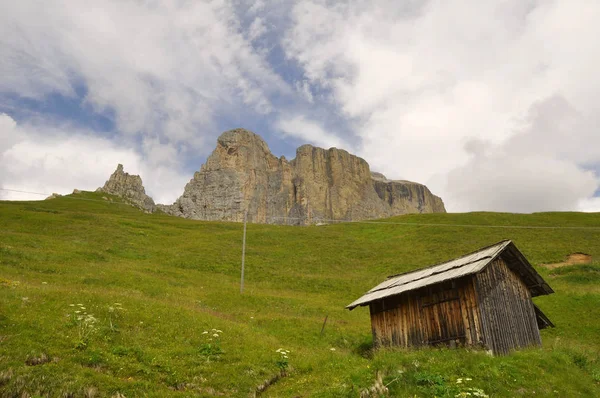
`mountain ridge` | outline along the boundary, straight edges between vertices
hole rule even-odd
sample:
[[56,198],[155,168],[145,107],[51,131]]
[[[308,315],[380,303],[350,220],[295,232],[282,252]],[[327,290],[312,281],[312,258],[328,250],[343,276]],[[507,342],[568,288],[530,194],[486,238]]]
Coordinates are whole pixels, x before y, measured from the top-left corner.
[[[250,222],[276,224],[304,225],[334,220],[353,221],[388,217],[401,214],[446,212],[442,199],[434,195],[425,185],[413,182],[387,179],[383,174],[371,172],[369,164],[365,160],[342,149],[334,148],[325,149],[306,144],[297,148],[295,158],[288,161],[284,156],[278,157],[272,154],[267,144],[259,135],[244,129],[234,129],[222,133],[217,140],[217,146],[186,186],[182,195],[171,205],[158,204],[150,210],[144,198],[145,192],[140,178],[133,180],[135,187],[110,182],[114,176],[124,179],[118,169],[101,190],[124,197],[134,198],[133,204],[147,211],[159,210],[171,215],[192,219],[218,221],[243,221],[246,214]],[[122,194],[116,189],[106,190],[106,186],[122,188]]]

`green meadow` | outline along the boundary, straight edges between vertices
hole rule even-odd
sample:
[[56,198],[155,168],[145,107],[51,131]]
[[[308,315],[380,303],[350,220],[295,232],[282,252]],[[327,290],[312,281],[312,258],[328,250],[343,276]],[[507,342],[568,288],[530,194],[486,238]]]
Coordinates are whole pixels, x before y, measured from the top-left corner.
[[[113,198],[102,200],[102,194],[85,193],[40,202],[0,202],[0,397],[358,397],[363,396],[436,397],[598,397],[600,391],[600,214],[564,213],[513,214],[487,213],[406,215],[372,223],[352,223],[304,227],[248,224],[244,291],[240,294],[240,275],[243,228],[241,224],[193,221],[157,214],[145,214]],[[371,349],[371,330],[367,307],[347,311],[344,307],[390,275],[448,260],[504,239],[512,239],[556,293],[533,300],[557,326],[542,331],[543,347],[523,350],[495,358],[478,349]],[[559,262],[574,251],[590,254],[594,262],[549,270],[539,264]],[[278,349],[289,350],[286,358]]]

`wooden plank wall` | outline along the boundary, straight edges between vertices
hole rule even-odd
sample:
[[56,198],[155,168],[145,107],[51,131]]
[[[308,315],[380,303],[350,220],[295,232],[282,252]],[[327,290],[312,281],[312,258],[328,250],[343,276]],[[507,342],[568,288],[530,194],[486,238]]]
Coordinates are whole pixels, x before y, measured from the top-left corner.
[[496,354],[506,354],[516,348],[542,344],[534,308],[529,290],[524,283],[514,272],[509,269],[504,260],[500,258],[490,264],[486,269],[475,276],[477,295],[479,299],[481,320],[484,344]]
[[432,344],[466,344],[471,345],[478,344],[482,341],[480,315],[477,304],[476,293],[472,277],[468,277],[388,298],[370,304],[373,339],[375,346],[395,345],[405,347]]

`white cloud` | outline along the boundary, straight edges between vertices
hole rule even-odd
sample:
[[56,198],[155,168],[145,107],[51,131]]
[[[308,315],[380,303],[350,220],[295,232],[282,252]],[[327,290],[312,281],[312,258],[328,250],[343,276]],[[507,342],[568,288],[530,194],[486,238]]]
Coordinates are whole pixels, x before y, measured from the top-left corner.
[[0,112],[0,153],[14,145],[19,139],[16,133],[16,122],[9,116]]
[[347,147],[339,137],[334,134],[326,132],[322,126],[315,122],[307,119],[303,116],[299,115],[283,117],[275,124],[275,128],[279,129],[283,135],[300,139],[309,143],[326,148],[335,147],[346,149],[349,149]]
[[[0,114],[0,188],[31,192],[68,194],[75,188],[91,191],[103,185],[119,163],[124,164],[125,170],[132,174],[141,174],[147,193],[158,202],[171,203],[180,195],[188,178],[178,171],[177,165],[165,163],[165,159],[170,161],[172,157],[159,155],[150,162],[133,149],[126,146],[119,146],[109,140],[92,135],[88,132],[72,130],[67,134],[68,126],[57,127],[24,125],[19,127],[8,115]],[[43,199],[44,195],[39,195],[0,190],[0,200],[36,200]]]
[[264,20],[260,17],[256,17],[251,24],[249,28],[249,32],[248,35],[250,40],[255,40],[259,38],[263,35],[268,31],[268,29],[265,24]]
[[264,1],[262,0],[256,0],[251,2],[252,5],[250,6],[247,13],[253,15],[258,13],[259,12],[264,9],[265,5]]
[[581,198],[591,198],[599,184],[593,173],[576,167],[573,163],[539,155],[533,155],[525,157],[510,153],[503,152],[489,157],[476,157],[465,166],[451,171],[448,176],[448,185],[445,191],[447,202],[453,204],[449,211],[466,211],[479,210],[517,212],[553,211],[578,209]]
[[[600,3],[586,0],[543,2],[515,0],[499,3],[495,1],[466,2],[462,1],[397,2],[391,1],[373,2],[358,0],[338,4],[322,0],[297,1],[292,13],[293,24],[282,41],[287,57],[297,62],[312,85],[331,92],[331,104],[353,125],[362,142],[359,154],[391,178],[403,178],[429,183],[432,190],[443,195],[450,209],[498,209],[514,211],[530,211],[544,209],[576,209],[578,201],[591,195],[598,185],[597,179],[582,166],[600,163],[600,135],[597,130],[600,98],[600,53],[595,38],[600,36]],[[485,143],[491,153],[486,157],[473,159],[466,148],[474,139]],[[520,201],[507,194],[500,199],[491,197],[492,192],[501,192],[513,178],[513,195],[522,195]],[[541,101],[549,108],[531,124],[531,112],[540,111]],[[551,181],[572,191],[551,194]],[[495,176],[486,181],[481,169]],[[544,180],[535,185],[536,176]],[[524,123],[530,132],[523,133]]]
[[596,197],[592,198],[584,199],[579,202],[577,210],[585,212],[599,212],[600,214],[600,197]]
[[528,117],[523,124],[523,128],[501,145],[495,147],[486,142],[472,141],[465,146],[471,157],[466,164],[449,172],[446,186],[442,188],[453,211],[484,210],[531,212],[548,210],[575,210],[589,207],[594,201],[592,197],[600,185],[600,178],[579,164],[600,160],[600,147],[588,145],[594,143],[596,128],[574,111],[562,96],[554,96],[532,106]]
[[301,81],[297,81],[295,84],[296,91],[301,94],[301,96],[305,98],[304,99],[310,103],[314,103],[314,98],[310,84],[307,80],[303,80]]
[[[98,112],[114,112],[118,132],[126,134],[159,134],[164,141],[189,142],[201,130],[213,128],[216,113],[245,106],[262,114],[273,110],[269,93],[290,91],[285,82],[271,70],[262,53],[255,51],[240,29],[233,6],[228,1],[154,2],[107,0],[94,4],[61,0],[35,1],[25,0],[17,2],[1,2],[0,10],[0,91],[41,99],[51,93],[74,96],[76,87],[83,85],[87,91],[85,102]],[[256,38],[265,32],[266,28],[256,17],[253,34]]]

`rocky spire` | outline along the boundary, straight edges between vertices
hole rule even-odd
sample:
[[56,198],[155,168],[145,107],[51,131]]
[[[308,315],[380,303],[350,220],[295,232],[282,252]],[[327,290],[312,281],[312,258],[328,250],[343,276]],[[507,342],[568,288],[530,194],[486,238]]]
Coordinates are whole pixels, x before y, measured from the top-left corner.
[[136,175],[131,175],[125,172],[122,164],[118,164],[117,168],[103,187],[98,189],[99,191],[122,197],[137,207],[147,212],[153,212],[155,208],[155,204],[152,198],[147,195],[140,176]]

